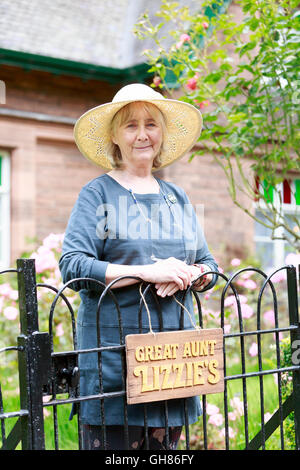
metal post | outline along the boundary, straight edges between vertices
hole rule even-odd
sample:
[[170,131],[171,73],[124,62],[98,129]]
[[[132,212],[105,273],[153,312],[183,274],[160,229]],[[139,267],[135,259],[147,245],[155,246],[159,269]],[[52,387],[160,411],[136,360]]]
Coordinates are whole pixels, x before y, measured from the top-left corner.
[[[289,266],[287,269],[287,281],[288,295],[289,313],[290,325],[297,326],[297,328],[290,331],[291,346],[292,352],[296,346],[299,350],[300,340],[300,330],[298,308],[297,274],[295,266]],[[296,450],[300,450],[300,368],[293,371],[293,387],[294,409],[295,431]],[[299,360],[292,365],[299,365]],[[293,361],[293,354],[292,353],[292,363]],[[298,355],[296,355],[298,359]]]
[[48,381],[51,363],[51,355],[49,334],[39,332],[38,319],[38,308],[36,287],[35,264],[34,259],[18,259],[17,262],[20,318],[21,330],[18,338],[19,352],[19,367],[20,401],[21,409],[28,409],[28,416],[21,417],[22,449],[45,449],[43,410],[43,393],[42,386]]

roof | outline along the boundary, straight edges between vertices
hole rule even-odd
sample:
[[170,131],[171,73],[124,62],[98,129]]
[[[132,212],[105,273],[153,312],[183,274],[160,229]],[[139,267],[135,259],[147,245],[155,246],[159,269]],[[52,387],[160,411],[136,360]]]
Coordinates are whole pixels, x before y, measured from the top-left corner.
[[[20,0],[16,1],[6,0],[0,0],[0,49],[10,51],[69,61],[114,69],[125,69],[144,63],[142,51],[150,46],[146,41],[139,41],[132,32],[135,24],[142,13],[148,9],[151,17],[160,7],[161,0],[47,0]],[[200,4],[195,0],[187,0],[184,4]]]

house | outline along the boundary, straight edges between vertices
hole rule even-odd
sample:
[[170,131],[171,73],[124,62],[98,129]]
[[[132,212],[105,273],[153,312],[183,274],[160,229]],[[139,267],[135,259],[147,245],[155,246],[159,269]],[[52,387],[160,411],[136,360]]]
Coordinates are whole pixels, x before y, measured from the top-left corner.
[[[146,83],[152,80],[142,56],[142,50],[147,48],[147,44],[137,41],[132,32],[133,27],[142,12],[148,9],[154,14],[160,4],[160,0],[105,0],[89,0],[88,4],[79,0],[29,0],[14,1],[2,0],[0,6],[0,268],[12,266],[19,255],[33,247],[36,240],[41,240],[50,233],[64,232],[71,209],[81,188],[85,183],[103,172],[83,158],[76,147],[73,137],[73,126],[79,116],[92,107],[110,101],[118,89],[125,84],[136,82]],[[253,252],[255,243],[255,225],[252,220],[233,204],[228,192],[226,179],[221,168],[215,163],[210,155],[205,155],[188,163],[188,155],[177,163],[160,171],[159,176],[182,186],[190,197],[191,202],[202,209],[202,220],[208,244],[217,258],[242,256],[246,252]],[[199,2],[190,0],[183,3],[196,8]]]

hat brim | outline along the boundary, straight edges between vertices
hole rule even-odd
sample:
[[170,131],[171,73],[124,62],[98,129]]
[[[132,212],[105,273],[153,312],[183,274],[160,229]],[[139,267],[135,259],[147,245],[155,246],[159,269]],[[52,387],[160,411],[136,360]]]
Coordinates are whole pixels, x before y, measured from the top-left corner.
[[202,116],[199,110],[193,106],[182,101],[162,98],[163,99],[142,99],[114,102],[101,105],[91,109],[82,115],[75,124],[74,131],[74,135],[75,141],[80,151],[87,159],[106,170],[110,170],[113,168],[112,161],[112,157],[109,153],[111,141],[110,128],[111,122],[115,114],[124,106],[135,101],[141,101],[150,103],[158,107],[164,116],[166,123],[166,130],[164,134],[164,145],[161,154],[162,165],[158,168],[153,168],[154,171],[165,167],[179,159],[191,149],[199,138],[202,127]]

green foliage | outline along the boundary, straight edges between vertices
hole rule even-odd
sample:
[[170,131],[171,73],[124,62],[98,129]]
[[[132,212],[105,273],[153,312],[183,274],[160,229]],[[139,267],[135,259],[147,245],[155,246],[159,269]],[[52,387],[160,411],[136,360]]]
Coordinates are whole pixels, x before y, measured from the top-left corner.
[[[154,26],[146,12],[134,29],[139,39],[152,38],[154,47],[144,51],[150,67],[149,72],[155,75],[154,84],[172,95],[172,89],[181,87],[182,95],[180,99],[199,107],[204,115],[204,129],[199,140],[200,148],[194,155],[200,154],[203,149],[211,153],[224,172],[228,180],[230,193],[234,203],[254,218],[251,210],[253,201],[260,203],[266,217],[264,222],[257,220],[273,230],[281,224],[286,228],[283,238],[298,251],[300,250],[300,228],[298,219],[295,229],[291,231],[283,214],[262,192],[257,195],[254,182],[254,175],[275,187],[292,172],[300,172],[300,19],[299,2],[288,0],[279,1],[273,0],[240,0],[234,4],[241,8],[242,18],[237,18],[223,8],[228,2],[209,0],[201,2],[201,11],[192,15],[187,7],[181,7],[179,3],[162,0],[161,8],[156,15],[161,20],[158,26]],[[249,205],[241,202],[241,195],[247,194]],[[275,188],[279,201],[282,196]],[[266,216],[271,210],[273,217]]]

